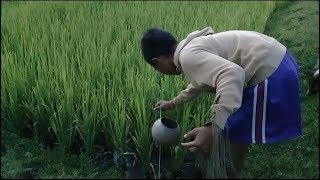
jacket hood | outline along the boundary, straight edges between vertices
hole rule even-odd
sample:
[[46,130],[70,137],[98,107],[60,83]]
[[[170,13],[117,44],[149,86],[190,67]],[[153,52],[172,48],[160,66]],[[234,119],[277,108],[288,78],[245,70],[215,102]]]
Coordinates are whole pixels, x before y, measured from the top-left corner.
[[190,34],[189,33],[185,39],[184,39],[178,44],[174,54],[174,63],[177,68],[178,71],[182,71],[181,66],[179,62],[179,56],[181,51],[189,42],[195,38],[202,36],[204,36],[209,35],[214,33],[213,29],[210,27],[206,27],[206,28],[192,32]]

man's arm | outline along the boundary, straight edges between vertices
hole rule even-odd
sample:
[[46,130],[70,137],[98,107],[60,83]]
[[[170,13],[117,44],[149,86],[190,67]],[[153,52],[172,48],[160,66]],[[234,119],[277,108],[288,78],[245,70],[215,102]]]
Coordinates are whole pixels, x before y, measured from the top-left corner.
[[186,102],[190,100],[197,95],[198,95],[200,90],[191,83],[187,86],[187,88],[181,91],[176,97],[171,100],[171,101],[175,106],[178,105],[179,105]]

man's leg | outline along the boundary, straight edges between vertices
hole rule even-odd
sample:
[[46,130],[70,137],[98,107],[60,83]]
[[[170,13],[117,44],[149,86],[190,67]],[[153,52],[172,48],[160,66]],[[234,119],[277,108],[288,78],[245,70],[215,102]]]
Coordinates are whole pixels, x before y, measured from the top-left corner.
[[232,142],[230,142],[230,148],[231,156],[236,172],[235,176],[231,178],[240,178],[241,176],[241,171],[243,167],[244,163],[244,160],[247,152],[248,146],[248,144]]

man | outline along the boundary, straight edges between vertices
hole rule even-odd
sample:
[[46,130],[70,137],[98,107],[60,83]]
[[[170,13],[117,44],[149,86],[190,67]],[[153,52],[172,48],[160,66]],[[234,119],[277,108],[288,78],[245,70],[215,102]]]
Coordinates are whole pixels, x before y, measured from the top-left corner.
[[171,75],[177,75],[184,73],[190,83],[185,90],[181,91],[178,95],[169,101],[161,100],[155,104],[155,110],[168,110],[188,101],[205,89],[215,94],[215,99],[211,108],[214,117],[207,123],[188,132],[184,137],[194,137],[193,141],[181,144],[182,146],[198,150],[203,153],[208,153],[212,142],[212,135],[218,135],[212,132],[212,126],[219,127],[223,136],[228,138],[231,144],[232,158],[239,178],[241,171],[248,143],[276,143],[294,138],[301,135],[301,123],[298,72],[298,67],[294,59],[284,46],[275,39],[266,35],[252,31],[242,31],[238,30],[215,33],[210,26],[206,28],[192,32],[186,38],[179,42],[168,32],[159,28],[150,28],[143,35],[141,42],[141,48],[144,60],[161,73]]

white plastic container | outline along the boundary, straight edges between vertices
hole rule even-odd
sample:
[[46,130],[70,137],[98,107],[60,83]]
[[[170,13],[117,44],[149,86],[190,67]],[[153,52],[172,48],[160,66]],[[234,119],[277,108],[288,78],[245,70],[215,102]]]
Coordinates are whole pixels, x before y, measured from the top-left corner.
[[152,127],[152,136],[154,141],[159,144],[164,145],[171,145],[177,143],[177,141],[180,135],[180,128],[178,124],[174,121],[168,118],[163,117],[158,119],[154,122],[154,123]]

